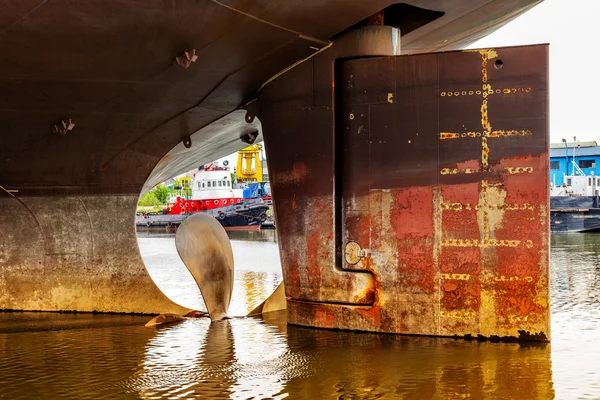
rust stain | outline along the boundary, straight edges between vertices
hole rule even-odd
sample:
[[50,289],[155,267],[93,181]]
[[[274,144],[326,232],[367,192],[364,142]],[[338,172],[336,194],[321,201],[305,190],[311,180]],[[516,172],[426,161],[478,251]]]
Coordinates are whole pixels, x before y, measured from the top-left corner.
[[326,307],[320,307],[315,309],[314,316],[314,320],[318,322],[320,327],[329,328],[333,328],[335,325],[335,315],[328,311]]
[[481,209],[494,210],[527,210],[531,211],[534,210],[535,206],[529,203],[515,204],[506,203],[504,204],[481,204],[483,205],[476,204],[476,205],[457,203],[459,202],[453,203],[441,202],[439,205],[441,210],[457,211],[468,210],[477,210]]
[[440,273],[440,279],[451,280],[469,280],[470,278],[470,274],[457,274],[453,273],[453,274],[442,273],[441,275]]
[[391,193],[393,200],[389,218],[395,232],[395,247],[397,262],[398,279],[402,282],[399,286],[402,290],[414,293],[434,293],[436,270],[434,262],[434,228],[433,223],[423,224],[424,220],[433,221],[434,210],[432,206],[434,193],[432,187],[414,187],[405,189],[394,189]]
[[446,283],[442,284],[442,290],[447,291],[453,291],[457,289],[459,287],[455,284],[450,282],[444,282]]
[[299,263],[298,254],[294,251],[292,258],[292,263],[288,269],[286,269],[286,279],[287,283],[286,289],[292,297],[299,297],[299,295],[295,292],[300,285],[299,270]]
[[[455,175],[461,173],[469,174],[489,170],[489,157],[490,149],[488,143],[488,138],[506,137],[515,136],[528,136],[533,134],[531,130],[493,130],[488,115],[488,96],[498,93],[503,93],[507,94],[516,93],[530,93],[532,88],[498,89],[494,90],[491,84],[488,83],[488,60],[497,57],[498,53],[492,49],[476,51],[481,54],[482,77],[481,75],[482,86],[482,90],[475,91],[475,94],[482,95],[481,114],[481,125],[484,132],[465,132],[461,133],[453,132],[440,132],[440,140],[467,138],[481,138],[482,153],[481,154],[481,167],[476,169],[470,168],[444,168],[439,171],[443,175]],[[441,92],[448,96],[472,95],[474,91],[465,91],[457,92]],[[516,173],[528,172],[524,170]]]
[[[401,333],[490,337],[548,339],[547,264],[547,179],[546,144],[539,135],[547,135],[544,108],[535,106],[545,101],[547,87],[537,69],[546,65],[545,55],[532,48],[503,50],[485,49],[474,54],[462,53],[400,57],[392,60],[347,60],[340,63],[341,103],[326,103],[334,97],[323,86],[313,90],[313,99],[335,111],[325,113],[317,108],[279,110],[280,104],[260,117],[266,130],[287,126],[285,139],[276,139],[287,154],[278,154],[271,164],[276,176],[279,164],[289,180],[274,180],[274,193],[287,193],[285,211],[278,206],[283,248],[296,250],[291,266],[300,276],[286,275],[286,283],[297,284],[289,316],[291,323],[314,326]],[[420,95],[417,102],[410,90],[390,93],[388,87],[399,77],[416,86],[427,83],[411,70],[415,64],[435,75],[444,62],[452,64],[455,58],[470,68],[445,69],[446,76],[438,75],[438,90]],[[389,101],[393,112],[381,113],[365,101],[364,91]],[[300,152],[308,136],[315,145],[311,152]],[[298,174],[291,160],[305,163],[305,174]],[[316,127],[309,115],[318,115],[318,126],[334,127],[334,132]],[[290,269],[289,255],[283,254],[284,269]],[[491,68],[500,57],[505,68]],[[287,104],[293,91],[279,96]],[[413,57],[428,57],[426,62],[415,63]],[[396,68],[395,74],[382,74],[390,68]],[[523,110],[532,110],[525,120]],[[439,115],[439,120],[431,122],[432,115]],[[335,154],[333,162],[324,155]]]
[[[505,95],[530,93],[533,89],[529,87],[504,88],[500,89],[490,90],[490,87],[486,87],[485,91],[486,91],[488,95],[495,94],[503,94]],[[441,91],[440,94],[441,97],[452,97],[480,95],[483,94],[481,90],[476,91],[472,90],[464,90],[460,92]],[[484,73],[487,74],[487,71]]]
[[307,174],[307,168],[306,163],[302,162],[295,162],[293,166],[293,174],[294,180],[299,181],[303,181],[305,178]]
[[532,168],[534,167],[506,167],[505,169],[511,174],[515,174],[532,173],[534,169]]
[[446,318],[468,319],[474,318],[476,317],[476,313],[472,311],[441,311],[439,316]]
[[158,162],[157,165],[162,163],[168,160],[172,156],[171,153],[169,153],[165,154]]
[[321,242],[321,233],[317,231],[312,231],[307,234],[306,240],[307,258],[307,262],[306,266],[308,279],[308,284],[313,287],[319,287],[320,283],[321,271],[319,258],[320,254]]

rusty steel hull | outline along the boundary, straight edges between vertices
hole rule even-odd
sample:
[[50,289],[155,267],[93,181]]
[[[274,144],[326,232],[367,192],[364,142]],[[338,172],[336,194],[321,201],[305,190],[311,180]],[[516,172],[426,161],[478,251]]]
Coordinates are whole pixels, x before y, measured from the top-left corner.
[[[349,59],[324,52],[280,78],[261,92],[260,113],[267,145],[280,243],[290,323],[314,327],[411,334],[530,340],[549,340],[548,275],[548,46],[536,46],[403,56]],[[332,67],[328,76],[318,73],[326,63]]]
[[[0,309],[176,313],[187,311],[172,302],[152,283],[137,249],[134,222],[135,206],[140,193],[169,178],[247,146],[240,138],[260,131],[260,122],[249,123],[241,106],[255,100],[260,86],[283,70],[335,43],[340,33],[385,9],[383,22],[401,28],[403,53],[411,53],[464,48],[537,4],[542,0],[408,0],[398,4],[393,0],[292,0],[278,3],[268,0],[149,0],[142,2],[115,0],[26,0],[2,2],[0,17],[0,231]],[[362,273],[359,286],[371,283],[371,273]],[[357,56],[372,54],[365,48]],[[332,95],[330,90],[323,91],[324,98]],[[277,141],[269,148],[277,152]],[[281,209],[287,200],[280,196]],[[326,89],[332,82],[320,82]]]
[[[285,68],[327,46],[331,38],[371,15],[395,3],[391,0],[351,0],[287,1],[276,6],[270,0],[205,0],[126,2],[119,0],[54,1],[24,0],[3,5],[0,20],[0,185],[23,196],[58,195],[139,194],[149,174],[167,178],[245,147],[238,139],[243,128],[231,129],[225,136],[211,130],[193,137],[190,155],[196,159],[186,164],[159,162],[167,153],[187,137],[256,98],[256,92],[264,82]],[[411,30],[405,38],[405,51],[431,51],[465,46],[537,4],[541,0],[515,0],[508,3],[502,0],[443,0],[434,4],[421,0],[405,1],[416,9],[431,8],[441,15],[433,21],[419,19],[419,15],[400,9],[396,12],[399,26],[409,25]],[[184,53],[195,49],[198,59],[185,69],[176,64]],[[73,130],[57,133],[53,127],[66,120],[74,122]]]

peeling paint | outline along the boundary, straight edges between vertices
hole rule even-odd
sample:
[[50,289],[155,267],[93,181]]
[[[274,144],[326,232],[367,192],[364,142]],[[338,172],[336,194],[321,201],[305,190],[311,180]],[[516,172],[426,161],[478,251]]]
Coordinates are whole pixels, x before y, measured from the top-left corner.
[[[286,277],[290,322],[302,325],[383,332],[436,335],[499,340],[548,340],[547,219],[547,110],[539,105],[546,101],[546,47],[529,47],[407,56],[390,59],[352,59],[339,63],[343,91],[334,95],[318,87],[312,94],[341,100],[329,114],[315,108],[285,110],[260,103],[267,142],[270,129],[286,129],[281,149],[291,150],[270,159],[281,240],[283,266],[301,275],[298,283]],[[293,167],[292,160],[305,162],[308,170],[302,184],[278,179]],[[306,131],[315,144],[311,152],[291,153],[301,147]],[[505,68],[488,68],[488,61],[500,57]],[[295,249],[297,260],[289,263],[286,249]],[[285,206],[294,193],[296,197],[293,213]],[[283,102],[289,103],[291,93],[280,93]],[[447,68],[452,62],[465,68]],[[309,70],[303,79],[315,79]],[[352,75],[352,88],[345,84]],[[311,262],[312,254],[322,254]],[[319,272],[311,268],[318,262]],[[300,80],[288,86],[296,88]]]

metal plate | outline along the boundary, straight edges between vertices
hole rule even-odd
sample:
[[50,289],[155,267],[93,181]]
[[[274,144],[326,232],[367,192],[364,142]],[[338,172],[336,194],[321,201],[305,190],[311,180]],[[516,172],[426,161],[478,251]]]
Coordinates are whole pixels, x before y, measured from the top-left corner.
[[[289,322],[311,326],[445,336],[473,336],[544,340],[549,338],[548,287],[548,46],[522,47],[345,60],[337,63],[335,81],[334,141],[326,141],[329,111],[309,105],[279,113],[278,126],[294,124],[310,147],[279,155],[301,166],[303,184],[290,209],[278,210],[278,226],[283,226],[283,236],[292,225],[299,232],[327,232],[332,222],[329,218],[311,218],[317,206],[321,215],[333,215],[335,253],[344,255],[347,242],[356,242],[367,255],[353,265],[341,257],[327,265],[323,261],[309,262],[300,252],[290,264],[286,252],[298,252],[282,237],[282,252],[289,299]],[[347,269],[358,275],[372,273],[373,296],[370,304],[336,300],[355,289],[351,279],[300,283],[293,278],[318,265],[321,271]],[[278,178],[278,160],[269,165],[274,173],[273,187],[275,196],[291,188]],[[331,242],[316,240],[309,253],[329,252]],[[293,79],[296,85],[304,78],[300,70]],[[328,153],[333,155],[331,167],[325,167]],[[266,112],[265,136],[271,120]],[[321,94],[325,89],[317,86],[312,92]]]

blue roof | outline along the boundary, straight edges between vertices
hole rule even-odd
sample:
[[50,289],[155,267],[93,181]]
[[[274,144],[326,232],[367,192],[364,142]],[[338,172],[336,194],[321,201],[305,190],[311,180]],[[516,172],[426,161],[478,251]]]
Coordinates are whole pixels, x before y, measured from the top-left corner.
[[[575,148],[575,157],[590,156],[600,156],[600,146],[595,146],[593,147],[589,147]],[[565,148],[551,148],[550,151],[550,158],[565,158]],[[573,156],[573,148],[568,148],[568,156],[571,157]]]

